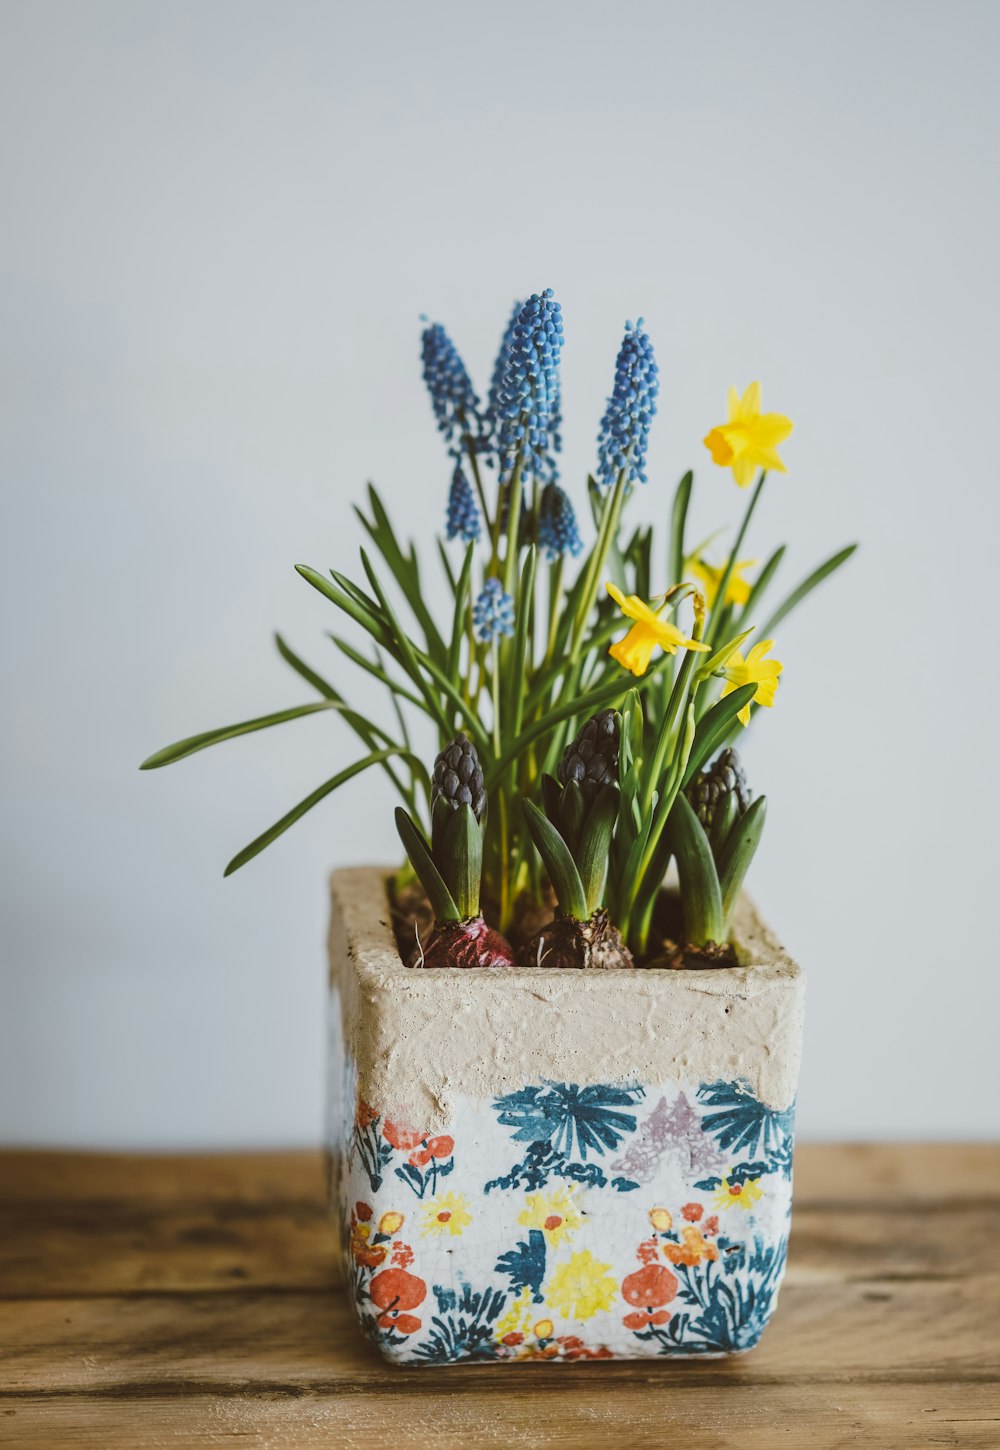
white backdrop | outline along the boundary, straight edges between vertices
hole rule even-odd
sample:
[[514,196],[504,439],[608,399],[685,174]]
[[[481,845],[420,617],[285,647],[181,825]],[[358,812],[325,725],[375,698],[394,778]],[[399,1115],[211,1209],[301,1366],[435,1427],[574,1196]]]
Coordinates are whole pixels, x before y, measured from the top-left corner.
[[997,531],[998,6],[991,3],[735,3],[279,4],[5,1],[0,10],[0,442],[4,648],[0,1140],[136,1145],[307,1143],[321,1134],[326,869],[337,863],[396,857],[388,789],[372,775],[358,779],[232,880],[220,879],[228,857],[355,752],[345,728],[324,715],[219,748],[159,774],[138,774],[142,757],[179,736],[309,698],[270,644],[274,627],[339,682],[350,669],[324,637],[334,612],[291,571],[295,561],[354,568],[360,533],[348,508],[370,476],[426,546],[443,510],[448,472],[419,376],[419,314],[446,322],[483,389],[512,297],[553,285],[565,309],[565,480],[579,501],[624,319],[645,314],[664,377],[642,512],[663,519],[679,472],[698,467],[697,527],[734,516],[744,499],[700,445],[731,384],[763,380],[765,404],[795,418],[788,477],[772,477],[760,507],[754,555],[788,538],[791,578],[854,537],[864,544],[853,564],[780,633],[785,682],[747,750],[752,781],[769,795],[769,824],[752,883],[766,914],[811,974],[800,1127],[809,1136],[988,1136],[1000,1118],[993,1066],[998,1005],[993,913],[997,803],[994,563]]

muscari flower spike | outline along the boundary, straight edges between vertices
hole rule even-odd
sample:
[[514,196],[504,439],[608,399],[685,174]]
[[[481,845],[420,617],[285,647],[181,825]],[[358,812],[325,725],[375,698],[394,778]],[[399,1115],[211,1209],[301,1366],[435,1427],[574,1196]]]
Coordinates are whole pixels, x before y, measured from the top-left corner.
[[510,342],[497,393],[497,407],[499,419],[497,446],[502,478],[506,480],[520,462],[522,481],[538,478],[543,484],[552,480],[554,467],[553,450],[558,446],[559,398],[558,366],[563,340],[561,306],[554,299],[552,289],[546,289],[541,295],[533,294],[523,306],[511,331]]
[[467,543],[479,541],[481,528],[479,512],[472,489],[460,463],[456,463],[449,492],[446,521],[446,535],[449,540],[460,538]]
[[514,330],[518,322],[524,303],[520,301],[515,301],[503,334],[498,352],[494,363],[484,416],[484,425],[491,438],[496,434],[499,422],[501,389],[503,385],[504,375],[514,336]]
[[572,503],[563,489],[554,481],[547,484],[542,492],[538,528],[538,542],[549,563],[566,554],[576,556],[582,550],[583,544]]
[[486,582],[476,601],[473,612],[473,622],[477,638],[483,643],[492,643],[502,637],[512,636],[514,629],[514,602],[512,597],[504,591],[500,579],[490,578]]
[[644,330],[644,318],[639,318],[634,325],[627,321],[624,337],[618,354],[613,391],[606,408],[598,438],[598,466],[596,478],[601,489],[613,487],[621,471],[628,467],[627,483],[647,482],[645,467],[649,432],[659,390],[659,373],[650,339]]
[[443,326],[436,322],[426,327],[422,334],[423,377],[429,392],[438,428],[444,437],[453,456],[461,457],[463,435],[467,434],[478,441],[481,431],[478,399],[463,361],[454,344]]

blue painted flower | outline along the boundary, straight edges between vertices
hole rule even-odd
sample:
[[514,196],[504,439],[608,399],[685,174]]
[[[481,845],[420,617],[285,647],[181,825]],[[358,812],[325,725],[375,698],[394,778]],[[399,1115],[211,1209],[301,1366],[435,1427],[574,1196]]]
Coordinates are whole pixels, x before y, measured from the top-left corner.
[[429,392],[438,428],[443,435],[454,457],[461,457],[463,435],[468,434],[477,440],[481,432],[479,402],[463,360],[442,324],[435,323],[425,328],[422,334],[423,377]]
[[496,578],[489,578],[476,601],[473,612],[473,621],[477,638],[484,643],[489,643],[514,633],[514,602],[512,597],[504,591],[501,582]]
[[574,509],[568,496],[556,482],[549,482],[542,491],[538,529],[538,543],[550,562],[567,553],[574,556],[580,552],[583,546]]
[[651,422],[655,415],[659,384],[658,369],[649,337],[643,329],[644,321],[640,317],[634,326],[628,321],[617,360],[613,391],[606,408],[598,438],[598,467],[596,477],[600,488],[608,488],[614,485],[622,469],[628,467],[627,482],[646,482],[646,453]]
[[446,535],[449,540],[459,537],[466,543],[478,541],[481,531],[479,512],[472,489],[460,463],[456,463],[449,491],[446,522]]
[[537,476],[543,483],[550,480],[554,466],[552,451],[557,446],[559,414],[559,386],[558,365],[563,342],[563,326],[560,305],[554,301],[552,289],[547,289],[541,295],[533,294],[521,309],[512,330],[509,348],[498,387],[497,404],[499,420],[497,445],[502,478],[507,479],[519,462],[524,482]]

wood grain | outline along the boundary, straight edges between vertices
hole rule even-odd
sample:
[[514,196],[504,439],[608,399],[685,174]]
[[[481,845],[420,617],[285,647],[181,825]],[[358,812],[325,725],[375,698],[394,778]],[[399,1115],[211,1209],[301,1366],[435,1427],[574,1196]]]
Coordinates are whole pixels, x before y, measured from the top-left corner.
[[847,1445],[889,1450],[952,1446],[1000,1450],[1000,1152],[986,1145],[807,1146],[797,1152],[795,1217],[789,1268],[776,1319],[752,1355],[729,1361],[390,1369],[357,1338],[348,1304],[336,1287],[320,1155],[312,1153],[169,1157],[27,1153],[0,1154],[0,1446],[15,1447],[291,1446],[386,1450],[386,1445],[551,1447],[556,1450],[622,1445],[707,1450],[826,1450]]

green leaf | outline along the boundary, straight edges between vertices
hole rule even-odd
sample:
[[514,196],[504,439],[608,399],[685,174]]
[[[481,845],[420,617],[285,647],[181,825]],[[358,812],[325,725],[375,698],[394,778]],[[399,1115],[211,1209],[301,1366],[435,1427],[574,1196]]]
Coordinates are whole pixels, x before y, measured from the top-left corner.
[[824,580],[850,558],[859,546],[855,543],[845,547],[812,572],[782,603],[758,633],[760,638],[770,638],[778,624]]
[[156,752],[143,761],[139,768],[143,770],[154,769],[173,763],[212,745],[298,718],[326,710],[344,711],[343,701],[326,699],[294,707],[232,725],[204,732],[181,740]]
[[532,801],[524,798],[523,805],[527,825],[544,864],[558,901],[561,912],[582,921],[588,918],[585,893],[578,871],[568,847],[556,828]]
[[315,790],[241,851],[230,861],[224,872],[224,876],[228,877],[256,856],[323,799],[349,780],[371,766],[380,763],[391,756],[404,753],[399,751],[378,751],[369,755],[347,767]]
[[363,627],[376,641],[395,656],[397,652],[390,630],[370,609],[360,603],[354,594],[337,587],[317,571],[306,565],[295,565],[296,572],[329,600]]
[[669,573],[668,584],[680,584],[684,575],[684,560],[685,556],[684,543],[686,520],[693,484],[693,473],[689,470],[681,479],[676,489],[672,509],[668,566]]
[[787,546],[783,544],[777,548],[767,561],[753,585],[741,613],[741,620],[751,619],[754,610],[768,587],[784,556]]
[[433,860],[426,838],[412,819],[402,807],[396,807],[395,820],[398,833],[411,864],[422,884],[438,921],[457,921],[462,919],[458,908]]
[[400,624],[392,608],[387,595],[369,558],[366,551],[362,548],[361,557],[364,569],[377,598],[407,670],[423,695],[431,713],[437,721],[443,734],[448,736],[451,732],[451,722],[445,714],[436,695],[429,687],[420,668],[414,646]]
[[451,812],[452,818],[445,832],[441,850],[437,855],[437,864],[463,919],[467,919],[478,915],[482,866],[483,842],[482,830],[470,805],[464,804]]
[[599,792],[591,807],[582,830],[576,856],[576,863],[585,894],[588,918],[601,905],[608,869],[612,837],[618,816],[620,796],[618,787],[607,783]]
[[456,588],[456,578],[446,551],[444,544],[439,537],[437,540],[439,554],[449,585],[454,595]]
[[301,659],[287,644],[280,633],[275,633],[274,637],[276,646],[282,658],[304,679],[326,698],[332,700],[344,700],[339,692]]
[[360,509],[355,508],[355,512],[402,589],[423,631],[428,652],[443,666],[446,656],[444,642],[421,595],[418,566],[415,558],[404,555],[393,530],[389,516],[374,486],[368,483],[369,499],[375,523],[368,520]]
[[515,607],[515,630],[510,651],[504,662],[507,679],[506,701],[500,720],[507,722],[510,733],[516,736],[521,727],[525,690],[525,668],[529,627],[534,614],[534,588],[537,554],[537,548],[533,543],[527,550],[520,577]]
[[369,660],[349,643],[338,636],[331,633],[327,636],[347,658],[385,685],[392,692],[393,696],[403,699],[427,713],[426,702],[392,678],[380,663]]
[[710,678],[715,671],[723,668],[733,654],[749,636],[754,631],[752,626],[729,640],[707,659],[705,663],[699,667],[695,676],[695,686]]
[[453,685],[458,686],[462,644],[466,633],[467,609],[475,551],[475,543],[470,543],[467,548],[460,577],[454,591],[455,595],[451,640],[448,653],[447,666],[447,674]]
[[757,685],[750,683],[740,687],[718,702],[702,717],[697,726],[691,751],[681,785],[686,786],[693,776],[724,742],[740,709],[751,701],[756,693]]
[[739,814],[739,807],[735,791],[727,791],[722,797],[715,810],[709,833],[710,842],[717,865],[719,865],[723,849],[736,822]]
[[688,945],[702,945],[711,941],[721,943],[725,940],[721,887],[707,836],[696,814],[683,793],[675,799],[668,825],[671,846],[677,862],[685,932]]
[[542,797],[545,812],[550,819],[557,819],[559,814],[562,791],[562,787],[554,777],[546,772],[542,772],[540,778]]
[[719,859],[718,870],[722,895],[722,905],[724,924],[728,927],[744,878],[759,844],[766,817],[766,798],[762,796],[756,799],[731,830]]

